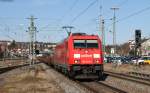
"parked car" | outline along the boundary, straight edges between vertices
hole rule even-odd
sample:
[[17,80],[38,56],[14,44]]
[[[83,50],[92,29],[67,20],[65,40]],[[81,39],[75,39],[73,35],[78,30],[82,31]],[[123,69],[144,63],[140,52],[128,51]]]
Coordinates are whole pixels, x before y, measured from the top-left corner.
[[105,62],[108,63],[112,63],[113,61],[113,57],[105,57]]
[[144,63],[149,64],[150,64],[150,56],[143,56]]
[[136,57],[131,60],[133,64],[140,65],[140,64],[144,64],[144,60],[143,57],[138,58],[140,57]]

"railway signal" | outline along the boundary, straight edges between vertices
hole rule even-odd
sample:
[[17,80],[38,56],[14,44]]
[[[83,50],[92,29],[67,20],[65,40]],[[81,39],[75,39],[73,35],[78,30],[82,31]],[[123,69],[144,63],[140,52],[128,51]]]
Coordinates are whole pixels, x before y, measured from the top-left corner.
[[141,30],[135,30],[135,36],[136,48],[139,48],[141,45]]
[[40,53],[39,50],[35,50],[35,54],[39,54]]
[[140,55],[140,51],[141,43],[141,30],[135,30],[135,49],[136,55]]

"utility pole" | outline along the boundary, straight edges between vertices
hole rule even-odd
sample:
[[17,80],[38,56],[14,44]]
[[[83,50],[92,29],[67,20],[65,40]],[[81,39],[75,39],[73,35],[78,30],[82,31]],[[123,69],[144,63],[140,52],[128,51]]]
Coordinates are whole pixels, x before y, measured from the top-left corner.
[[23,42],[24,44],[23,39],[23,24],[19,24],[20,28],[20,37],[21,35],[20,40],[20,44],[22,45],[20,45],[22,57],[21,59],[22,63],[24,58],[23,55],[24,57],[23,51],[24,47],[23,49]]
[[[105,35],[104,24],[104,20],[102,14],[102,5],[100,5],[100,26],[101,38],[102,44],[103,54],[105,58]],[[100,4],[102,4],[102,0],[101,0]]]
[[104,20],[101,14],[100,17],[100,26],[101,36],[102,46],[104,55],[105,57],[105,37],[104,24]]
[[71,35],[71,30],[75,27],[71,26],[64,26],[61,28],[65,29],[69,37],[70,33]]
[[115,57],[116,53],[116,10],[120,9],[116,7],[112,7],[111,10],[113,10],[114,14],[113,19],[113,42],[114,52],[113,54]]
[[35,46],[36,36],[36,27],[34,25],[34,20],[38,18],[34,18],[32,15],[30,18],[26,18],[30,20],[30,27],[29,25],[28,29],[30,40],[29,52],[30,60],[30,66],[34,65],[34,60],[36,56],[34,52],[35,47],[36,45]]

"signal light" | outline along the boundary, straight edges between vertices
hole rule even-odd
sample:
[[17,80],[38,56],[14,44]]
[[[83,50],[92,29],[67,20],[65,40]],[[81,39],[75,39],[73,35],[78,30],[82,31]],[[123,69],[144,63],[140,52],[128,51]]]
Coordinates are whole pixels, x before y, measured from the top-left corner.
[[39,54],[39,50],[35,50],[35,54]]
[[135,38],[136,48],[140,47],[141,45],[141,30],[135,30]]

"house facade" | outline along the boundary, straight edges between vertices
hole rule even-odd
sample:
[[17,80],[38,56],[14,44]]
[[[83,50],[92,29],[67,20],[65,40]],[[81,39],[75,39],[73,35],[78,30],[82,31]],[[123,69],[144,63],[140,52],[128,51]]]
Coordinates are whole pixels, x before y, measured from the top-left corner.
[[150,56],[150,39],[147,40],[141,44],[141,49],[142,55]]

